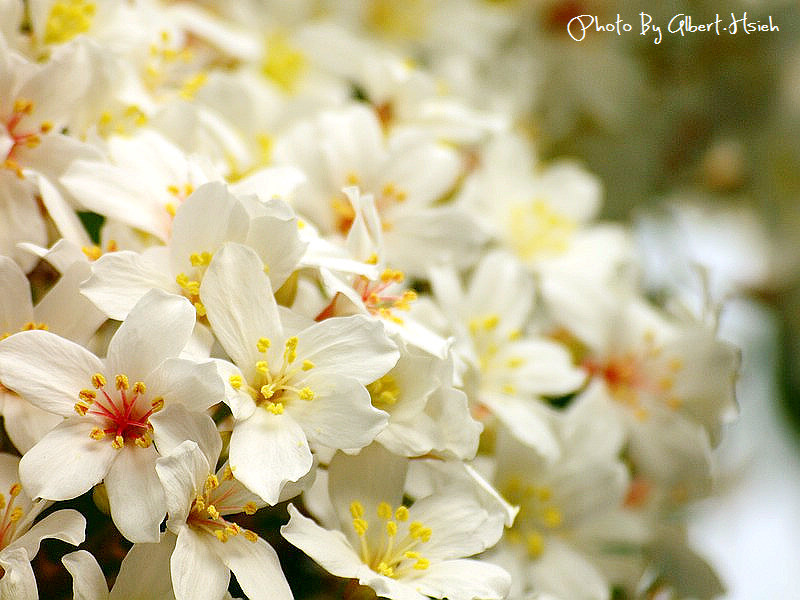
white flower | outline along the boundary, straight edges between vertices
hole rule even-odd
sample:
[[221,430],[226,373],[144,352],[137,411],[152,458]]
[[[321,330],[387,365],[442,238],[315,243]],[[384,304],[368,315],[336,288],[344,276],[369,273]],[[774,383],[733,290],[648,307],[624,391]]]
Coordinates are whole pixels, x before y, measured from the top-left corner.
[[359,583],[369,586],[380,596],[400,600],[423,600],[428,596],[453,600],[496,599],[505,597],[510,583],[509,575],[500,568],[482,561],[462,558],[481,552],[495,543],[502,533],[503,519],[497,519],[485,509],[477,498],[464,493],[461,487],[457,493],[443,492],[417,500],[409,507],[402,504],[407,461],[392,455],[376,444],[365,449],[357,456],[336,455],[328,468],[330,495],[337,516],[322,527],[304,516],[293,506],[289,506],[290,522],[281,529],[283,536],[334,575],[358,579]]
[[552,459],[558,454],[558,447],[552,429],[556,413],[540,400],[544,396],[559,396],[573,391],[585,381],[585,375],[573,365],[567,349],[554,341],[528,333],[535,291],[533,279],[511,255],[495,250],[483,257],[472,276],[468,288],[464,291],[453,269],[437,269],[431,274],[434,292],[456,338],[455,352],[470,367],[465,376],[465,391],[483,413],[486,409],[506,426],[523,442]]
[[722,425],[735,417],[738,411],[734,390],[740,355],[735,348],[716,338],[713,326],[691,317],[672,317],[660,312],[638,297],[621,296],[611,311],[597,311],[595,339],[602,340],[600,344],[589,344],[581,365],[597,384],[613,412],[625,424],[630,436],[630,456],[641,473],[675,489],[675,493],[690,496],[699,491],[706,492],[710,484],[711,450],[719,441]]
[[292,164],[300,167],[309,178],[308,184],[299,190],[296,202],[297,211],[308,216],[325,235],[346,235],[356,217],[350,203],[340,193],[344,187],[358,185],[362,191],[373,195],[383,228],[387,263],[400,266],[414,276],[423,276],[430,264],[450,262],[462,268],[473,262],[486,237],[479,223],[467,212],[451,203],[437,204],[455,184],[461,169],[460,159],[454,151],[419,134],[397,136],[385,141],[377,117],[364,106],[353,105],[339,111],[322,112],[315,120],[302,121],[276,140],[274,156],[277,164]]
[[227,373],[227,401],[236,419],[230,445],[230,461],[238,479],[271,504],[276,503],[281,487],[288,481],[296,481],[310,470],[312,463],[309,441],[336,449],[357,449],[369,444],[386,424],[387,415],[373,407],[365,385],[384,375],[397,361],[398,353],[394,344],[386,338],[380,323],[361,316],[328,319],[295,332],[283,324],[267,277],[256,254],[245,246],[229,242],[217,252],[208,268],[200,292],[212,328],[220,343],[235,364]]
[[32,526],[33,520],[51,503],[43,501],[32,502],[19,483],[18,469],[19,459],[12,455],[0,454],[0,506],[4,510],[0,515],[0,573],[0,597],[18,600],[34,600],[38,598],[37,587],[30,561],[37,555],[42,538],[55,538],[74,545],[84,542],[86,521],[84,517],[75,510],[67,509],[56,511]]
[[629,481],[627,470],[619,457],[625,439],[622,427],[605,409],[602,399],[596,396],[583,398],[570,406],[556,431],[562,452],[557,461],[549,462],[541,459],[505,431],[499,432],[497,441],[495,483],[499,491],[510,502],[520,507],[514,525],[493,559],[508,567],[514,575],[516,592],[542,591],[577,600],[607,600],[610,596],[610,583],[603,569],[603,560],[621,550],[621,559],[638,560],[648,532],[635,514],[623,510]]
[[470,415],[466,394],[452,386],[453,359],[444,360],[398,341],[400,357],[395,367],[385,375],[367,386],[373,405],[389,414],[389,424],[375,439],[390,451],[403,456],[420,456],[430,453],[437,455],[467,459],[474,457],[482,428]]
[[36,497],[58,500],[74,498],[103,480],[108,493],[112,518],[122,533],[133,541],[150,541],[158,538],[158,529],[166,508],[154,467],[158,452],[152,445],[153,437],[178,435],[186,430],[184,410],[176,413],[170,405],[182,404],[194,411],[203,411],[222,399],[222,387],[213,362],[199,364],[176,357],[189,340],[194,323],[194,311],[185,299],[154,290],[139,302],[111,340],[106,359],[100,359],[81,346],[46,331],[27,331],[16,334],[0,344],[0,377],[5,385],[36,406],[66,418],[26,453],[21,462],[20,473],[26,489]]
[[199,318],[206,313],[199,299],[199,287],[214,252],[226,241],[238,241],[254,248],[269,271],[269,276],[274,288],[278,289],[295,267],[305,247],[298,238],[296,219],[290,208],[278,199],[264,204],[252,197],[239,198],[230,193],[224,184],[213,181],[198,188],[179,208],[174,219],[168,248],[160,247],[151,248],[140,254],[128,251],[109,253],[99,258],[92,266],[93,274],[82,287],[82,292],[111,317],[122,320],[140,298],[153,287],[186,296],[195,306]]
[[242,513],[253,514],[264,503],[234,478],[232,469],[226,465],[215,474],[213,467],[222,445],[212,426],[203,449],[190,439],[175,447],[168,455],[159,459],[156,468],[165,490],[169,515],[167,522],[168,531],[160,545],[174,545],[170,560],[170,569],[174,593],[178,600],[215,599],[222,598],[227,589],[231,570],[248,598],[269,600],[290,599],[292,595],[274,550],[256,534],[224,518],[228,515]]

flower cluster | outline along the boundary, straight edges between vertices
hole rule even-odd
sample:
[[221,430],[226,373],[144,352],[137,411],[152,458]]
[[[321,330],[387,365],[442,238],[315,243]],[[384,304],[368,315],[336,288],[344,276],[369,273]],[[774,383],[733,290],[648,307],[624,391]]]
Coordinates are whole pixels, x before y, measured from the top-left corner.
[[[421,15],[387,2],[239,2],[12,0],[0,3],[0,396],[5,431],[21,458],[0,455],[0,595],[26,600],[38,595],[31,562],[45,536],[81,544],[85,518],[65,508],[32,523],[48,505],[92,493],[131,544],[110,591],[96,558],[83,548],[63,557],[78,598],[146,597],[218,600],[239,589],[250,599],[293,597],[278,554],[263,538],[279,535],[245,518],[291,499],[280,534],[343,584],[345,597],[589,600],[691,596],[720,585],[686,543],[682,507],[710,491],[712,450],[736,408],[733,392],[739,353],[716,338],[714,305],[698,314],[656,306],[641,293],[639,261],[627,228],[597,221],[602,192],[599,180],[573,162],[542,163],[508,111],[473,103],[486,81],[467,94],[430,69],[460,51],[476,65],[490,61],[458,26],[488,9],[445,0]],[[494,13],[482,35],[488,53],[506,26]],[[415,47],[389,41],[399,33],[418,36]],[[430,43],[437,35],[454,43],[446,48]],[[86,230],[87,215],[103,224]],[[365,23],[383,38],[368,37]]]

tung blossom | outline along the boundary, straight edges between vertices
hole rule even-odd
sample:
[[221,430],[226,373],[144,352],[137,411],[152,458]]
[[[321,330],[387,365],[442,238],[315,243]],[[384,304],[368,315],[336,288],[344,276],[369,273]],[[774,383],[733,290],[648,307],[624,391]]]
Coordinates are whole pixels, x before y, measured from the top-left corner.
[[281,529],[283,536],[335,576],[357,579],[360,584],[370,587],[380,596],[398,600],[423,600],[429,596],[453,600],[492,599],[504,598],[510,585],[508,574],[497,566],[475,559],[465,559],[494,545],[502,533],[503,519],[489,512],[480,501],[478,494],[453,493],[446,491],[419,499],[408,507],[402,502],[408,462],[373,444],[355,457],[337,453],[328,468],[328,481],[332,512],[321,526],[303,515],[293,506],[289,506],[290,522]]
[[155,541],[166,509],[163,491],[154,471],[159,437],[190,435],[185,416],[186,410],[175,411],[171,405],[180,404],[195,412],[203,411],[221,400],[222,386],[212,362],[198,363],[177,357],[190,339],[194,323],[194,310],[186,299],[155,290],[145,295],[110,341],[106,358],[99,358],[81,346],[47,331],[36,330],[17,333],[0,343],[0,381],[28,402],[65,418],[25,454],[20,464],[20,475],[25,488],[35,497],[61,501],[79,496],[101,481],[105,483],[113,520],[123,534],[133,541]]
[[384,375],[398,360],[397,347],[387,338],[380,323],[359,315],[346,318],[333,318],[293,331],[296,323],[283,323],[269,281],[255,252],[242,245],[229,243],[217,252],[208,268],[200,292],[213,332],[235,364],[225,368],[227,399],[235,420],[230,446],[230,463],[240,481],[270,504],[276,503],[283,484],[303,477],[312,467],[310,442],[333,449],[357,449],[369,444],[386,425],[388,415],[372,406],[369,393],[364,386]]

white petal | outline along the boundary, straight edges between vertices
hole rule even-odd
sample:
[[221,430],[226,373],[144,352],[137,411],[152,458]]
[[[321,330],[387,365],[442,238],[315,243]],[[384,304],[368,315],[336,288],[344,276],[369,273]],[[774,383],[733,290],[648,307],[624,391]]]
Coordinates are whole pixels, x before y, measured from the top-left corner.
[[33,497],[39,497],[55,500],[64,500],[74,498],[84,493],[103,479],[117,456],[117,452],[108,440],[95,440],[89,437],[93,423],[83,417],[73,417],[58,425],[23,456],[20,462],[20,476],[24,489]]
[[202,490],[204,482],[211,472],[208,462],[196,443],[191,440],[186,440],[174,449],[169,455],[160,457],[156,463],[156,471],[159,479],[163,485],[169,517],[168,526],[177,533],[183,526],[189,514],[190,507],[198,491]]
[[22,271],[16,263],[6,256],[0,256],[0,288],[3,292],[0,296],[0,333],[12,333],[19,330],[23,324],[33,320],[33,310],[30,293],[30,284]]
[[204,535],[197,533],[187,526],[181,529],[170,562],[170,569],[173,583],[173,587],[177,600],[216,600],[223,597],[230,579],[230,571],[219,559],[214,551],[209,547],[209,543],[221,543],[216,538],[206,541]]
[[293,596],[282,570],[278,557],[273,548],[262,539],[258,537],[254,543],[240,535],[229,538],[227,542],[215,544],[216,551],[224,563],[234,574],[239,585],[250,600],[291,600]]
[[3,401],[2,406],[2,411],[6,433],[16,448],[23,454],[31,448],[46,434],[62,421],[63,417],[43,410],[31,404],[12,392],[0,392],[0,397]]
[[108,600],[108,589],[104,575],[94,556],[85,550],[79,550],[62,556],[62,562],[73,579],[73,600]]
[[166,513],[166,504],[163,489],[155,471],[156,451],[153,447],[141,448],[131,444],[127,444],[118,451],[118,456],[111,466],[105,478],[105,485],[108,496],[112,518],[119,531],[129,540],[135,542],[156,542],[159,538],[159,527]]
[[372,442],[387,425],[388,414],[372,406],[369,394],[363,386],[353,379],[342,377],[326,379],[314,372],[314,376],[305,382],[317,396],[312,401],[306,401],[298,398],[291,401],[287,410],[302,427],[308,439],[319,443],[330,448],[352,450],[361,448]]
[[136,303],[140,299],[151,289],[156,288],[178,292],[180,287],[169,274],[167,263],[166,248],[158,248],[140,255],[130,251],[122,251],[105,254],[92,264],[92,276],[80,286],[82,293],[111,318],[123,321]]
[[511,577],[505,570],[495,565],[478,560],[453,560],[432,564],[423,572],[421,577],[412,583],[423,593],[436,598],[446,598],[450,600],[472,600],[478,598],[485,600],[498,600],[506,597],[511,585]]
[[328,530],[321,527],[308,518],[305,517],[290,503],[288,509],[291,518],[287,524],[281,527],[281,533],[283,537],[310,557],[334,576],[350,578],[357,577],[359,573],[370,569],[364,564],[341,532]]
[[34,525],[31,529],[11,543],[7,548],[24,548],[28,556],[32,558],[38,553],[40,542],[44,539],[57,539],[76,546],[84,541],[86,522],[84,516],[72,509],[63,509],[50,514]]
[[0,580],[0,598],[7,598],[17,600],[37,600],[39,597],[36,582],[29,558],[23,548],[0,551],[0,566],[4,570],[4,575]]
[[160,543],[152,543],[134,544],[123,560],[112,590],[108,596],[109,600],[150,600],[154,598],[169,600],[174,598],[169,566],[171,556],[175,547],[176,536],[168,531],[162,534]]
[[268,268],[268,273],[273,289],[278,289],[297,266],[305,251],[305,245],[300,240],[298,234],[297,220],[294,218],[286,220],[268,216],[255,218],[251,222],[246,244],[254,249]]
[[325,320],[312,326],[298,334],[298,359],[310,360],[315,366],[309,373],[317,374],[322,373],[348,376],[365,385],[374,381],[390,370],[397,362],[399,354],[395,344],[386,336],[381,322],[361,315],[355,315],[350,317],[336,317]]
[[518,440],[532,448],[538,453],[549,460],[555,460],[561,452],[560,446],[553,429],[552,423],[555,417],[554,413],[539,401],[506,395],[485,394],[481,399],[492,412],[514,435]]
[[22,397],[43,409],[64,416],[74,416],[74,406],[82,389],[91,388],[91,378],[94,373],[103,371],[103,362],[83,347],[49,332],[38,330],[18,333],[0,342],[0,379],[6,387],[15,391]]
[[34,309],[35,318],[36,322],[43,322],[48,324],[49,331],[81,344],[87,344],[91,338],[106,319],[106,315],[101,311],[87,298],[79,292],[80,284],[90,276],[90,269],[87,264],[74,263],[65,270],[60,278],[39,301]]
[[144,381],[153,370],[169,357],[176,357],[189,341],[195,322],[195,310],[186,298],[165,292],[159,289],[152,289],[137,302],[110,342],[106,360],[109,371],[106,376],[110,378],[119,373],[125,373],[129,378],[132,385],[134,381]]
[[190,254],[204,251],[213,252],[226,241],[244,242],[247,234],[249,219],[245,209],[229,191],[223,182],[211,182],[198,187],[179,208],[173,221],[170,259],[171,269],[174,274],[186,271],[190,268]]
[[411,519],[421,522],[432,529],[432,535],[421,551],[431,562],[466,557],[482,552],[496,543],[503,531],[503,522],[494,515],[490,515],[475,495],[443,491],[416,501],[411,507]]
[[275,504],[278,500],[281,489],[286,481],[296,481],[308,473],[312,466],[313,462],[307,439],[302,429],[289,414],[274,415],[263,409],[257,409],[250,418],[235,425],[230,442],[230,464],[237,479],[269,504]]
[[171,453],[184,441],[191,440],[195,442],[203,453],[211,470],[215,468],[222,446],[222,441],[214,422],[206,413],[193,412],[178,403],[167,407],[150,417],[150,421],[154,428],[153,432],[154,440],[160,455],[165,456]]
[[529,563],[529,572],[532,585],[539,590],[552,593],[560,597],[572,600],[608,600],[610,596],[610,587],[596,567],[589,562],[586,558],[557,539],[551,537],[547,539],[544,552],[537,560]]
[[351,456],[338,452],[330,462],[328,473],[329,488],[331,501],[338,514],[342,526],[349,528],[352,521],[349,505],[354,501],[361,502],[365,509],[365,514],[373,514],[379,502],[387,502],[395,508],[402,502],[403,491],[408,465],[408,460],[393,454],[378,444],[373,444],[363,449],[358,455]]
[[178,358],[168,358],[151,373],[147,380],[148,397],[153,398],[160,396],[164,399],[166,404],[181,404],[191,411],[203,411],[222,401],[224,392],[222,381],[219,376],[215,362],[207,361],[200,363]]
[[260,359],[257,350],[257,343],[260,337],[282,340],[282,328],[269,279],[263,271],[263,262],[253,250],[239,244],[230,243],[223,246],[214,256],[203,279],[200,292],[201,300],[206,307],[208,318],[214,332],[222,346],[249,380],[253,375],[256,361]]

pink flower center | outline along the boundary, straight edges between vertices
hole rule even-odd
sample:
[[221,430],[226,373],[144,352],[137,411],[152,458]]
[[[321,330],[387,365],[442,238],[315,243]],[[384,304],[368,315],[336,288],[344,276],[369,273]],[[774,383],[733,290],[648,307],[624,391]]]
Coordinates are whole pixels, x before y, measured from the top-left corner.
[[46,121],[41,123],[37,130],[29,131],[20,131],[20,122],[27,116],[31,114],[34,108],[34,102],[20,98],[15,101],[12,111],[5,121],[5,133],[0,130],[0,134],[6,133],[0,136],[0,157],[3,161],[3,167],[13,171],[22,179],[23,174],[20,166],[16,159],[15,154],[20,147],[34,148],[39,145],[41,141],[40,134],[48,133],[54,125]]
[[152,427],[149,422],[149,417],[163,407],[164,401],[162,397],[157,397],[148,402],[146,398],[146,388],[144,382],[135,382],[131,388],[127,375],[119,374],[115,376],[115,389],[109,393],[106,388],[106,379],[102,374],[98,373],[92,376],[92,384],[96,391],[86,388],[79,393],[80,400],[75,405],[76,412],[83,416],[90,416],[100,424],[93,428],[89,436],[99,441],[108,436],[112,436],[112,446],[119,450],[127,442],[133,441],[139,447],[148,447],[151,442]]

